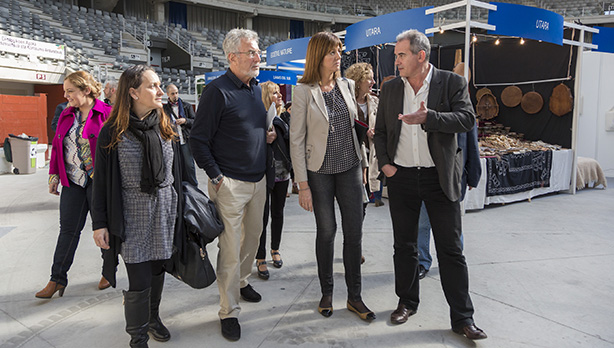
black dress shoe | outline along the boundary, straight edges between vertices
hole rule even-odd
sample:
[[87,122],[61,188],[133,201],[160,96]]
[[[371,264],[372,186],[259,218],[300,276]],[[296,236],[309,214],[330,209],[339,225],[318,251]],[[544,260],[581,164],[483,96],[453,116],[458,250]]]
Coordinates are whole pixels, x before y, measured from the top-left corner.
[[321,315],[325,317],[329,317],[332,316],[333,312],[332,301],[332,295],[326,295],[321,297],[321,299],[318,306],[318,311]]
[[472,324],[459,328],[453,328],[453,331],[458,334],[463,335],[470,339],[475,340],[484,339],[488,338],[484,331],[479,328],[473,323]]
[[392,324],[402,324],[406,322],[410,316],[411,316],[417,313],[417,310],[413,309],[412,309],[401,303],[400,302],[396,310],[392,312],[390,319]]
[[419,279],[423,279],[429,271],[424,266],[420,265],[419,266],[419,274],[418,272]]
[[360,302],[358,303],[364,308],[362,312],[358,310],[355,305],[353,305],[348,299],[347,304],[347,308],[352,312],[353,312],[359,316],[362,320],[369,321],[376,319],[376,317],[375,313],[368,309],[364,303]]
[[257,267],[257,271],[258,277],[264,280],[268,280],[270,276],[268,269],[262,270],[261,271],[261,266],[264,266],[266,269],[266,264],[267,264],[265,260],[259,261],[257,259],[256,263]]
[[242,298],[246,301],[251,302],[260,302],[262,298],[260,294],[256,292],[250,284],[249,284],[245,287],[240,289],[240,293]]
[[[271,254],[273,262],[273,266],[277,268],[281,268],[283,265],[283,261],[281,258],[281,256],[278,250],[271,250]],[[277,260],[275,259],[276,255],[279,259]]]
[[227,318],[225,319],[221,319],[221,330],[223,337],[231,341],[236,341],[240,339],[241,335],[241,328],[237,318]]

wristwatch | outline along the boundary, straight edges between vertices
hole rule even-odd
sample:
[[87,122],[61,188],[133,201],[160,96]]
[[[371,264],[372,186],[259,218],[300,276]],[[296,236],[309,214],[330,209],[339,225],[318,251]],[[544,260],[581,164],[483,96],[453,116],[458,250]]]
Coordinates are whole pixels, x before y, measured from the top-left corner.
[[210,180],[213,185],[217,186],[221,181],[224,177],[224,175],[223,174],[219,174],[217,177],[213,178]]

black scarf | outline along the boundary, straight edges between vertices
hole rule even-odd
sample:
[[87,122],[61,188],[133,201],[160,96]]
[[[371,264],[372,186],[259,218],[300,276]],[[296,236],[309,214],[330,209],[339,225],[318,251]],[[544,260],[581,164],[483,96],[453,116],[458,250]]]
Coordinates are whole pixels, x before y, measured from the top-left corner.
[[165,180],[165,172],[161,142],[159,136],[159,115],[157,110],[153,110],[148,116],[141,120],[132,113],[130,113],[129,125],[129,129],[143,145],[143,156],[140,186],[142,192],[150,194],[154,193],[156,188]]

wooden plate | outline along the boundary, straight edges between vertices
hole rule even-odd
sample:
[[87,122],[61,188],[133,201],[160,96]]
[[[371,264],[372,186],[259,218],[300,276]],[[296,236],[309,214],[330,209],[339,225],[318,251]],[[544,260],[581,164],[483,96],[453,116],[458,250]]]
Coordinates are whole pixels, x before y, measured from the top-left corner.
[[476,91],[476,99],[479,103],[479,101],[483,95],[489,93],[487,94],[492,94],[492,91],[489,89],[485,87]]
[[515,86],[508,86],[502,91],[501,96],[501,100],[504,105],[511,108],[518,106],[521,102],[523,96],[522,91],[519,87]]
[[487,93],[482,95],[476,107],[476,111],[479,117],[486,120],[494,118],[498,115],[499,107],[495,97],[491,93]]
[[531,114],[535,114],[542,110],[543,104],[543,99],[541,95],[537,92],[532,91],[525,94],[522,98],[521,103],[521,107],[526,113]]
[[572,111],[573,107],[573,99],[570,88],[565,85],[561,83],[554,88],[549,100],[549,108],[552,113],[558,116],[562,116]]

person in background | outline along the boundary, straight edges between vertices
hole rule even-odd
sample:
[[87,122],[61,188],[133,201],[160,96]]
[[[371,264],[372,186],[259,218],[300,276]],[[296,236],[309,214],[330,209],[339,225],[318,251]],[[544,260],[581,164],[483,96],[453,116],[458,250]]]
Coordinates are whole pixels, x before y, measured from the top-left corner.
[[[271,226],[271,254],[274,267],[281,268],[283,264],[279,250],[284,219],[284,211],[290,176],[291,166],[289,147],[289,126],[277,115],[273,120],[273,123],[277,136],[274,142],[269,145],[270,153],[272,153],[272,170],[267,170],[267,196],[264,211],[263,229],[258,250],[256,256],[256,263],[258,275],[261,279],[267,280],[270,276],[265,258],[266,240],[266,232],[269,215],[269,202],[270,204]],[[267,108],[274,104],[279,115],[283,107],[283,101],[279,86],[275,82],[268,81],[261,84],[263,105]]]
[[61,103],[57,105],[55,109],[54,116],[51,123],[51,128],[55,133],[59,119],[59,118],[63,110],[68,106],[68,102],[67,101]]
[[346,69],[345,74],[346,77],[355,81],[356,87],[356,97],[358,108],[358,119],[369,126],[364,142],[368,150],[369,165],[367,175],[367,192],[373,193],[375,206],[378,207],[385,205],[382,201],[381,182],[377,179],[379,172],[373,139],[374,130],[379,99],[371,94],[372,88],[375,83],[373,76],[372,66],[367,63],[356,63]]
[[205,170],[210,179],[208,191],[224,224],[224,230],[219,237],[219,250],[217,262],[217,281],[220,294],[220,309],[219,313],[222,335],[232,342],[241,338],[241,328],[237,318],[240,312],[239,297],[249,302],[259,302],[263,298],[249,283],[248,279],[251,273],[262,230],[263,215],[266,196],[266,183],[265,179],[267,152],[267,144],[275,140],[276,132],[267,130],[266,120],[267,116],[261,97],[261,90],[256,79],[259,73],[260,55],[258,44],[258,35],[253,31],[245,29],[232,29],[226,36],[223,43],[224,52],[229,64],[228,72],[207,84],[203,91],[190,137],[190,145],[196,164]]
[[287,102],[285,105],[285,111],[281,113],[280,117],[289,127],[290,123],[291,115],[292,102]]
[[[285,106],[285,110],[280,116],[280,117],[289,127],[291,119],[291,114],[292,102],[288,102]],[[291,192],[294,194],[298,194],[298,188],[297,184],[294,179],[294,172],[295,171],[291,170],[291,177],[292,187]],[[290,194],[288,192],[287,196],[288,198]]]
[[394,247],[395,290],[399,300],[397,309],[392,312],[390,319],[392,324],[403,324],[418,311],[419,300],[417,234],[421,203],[425,203],[429,215],[438,218],[431,220],[440,270],[442,287],[450,309],[450,321],[453,332],[463,335],[470,339],[484,339],[488,336],[474,324],[474,309],[469,293],[468,269],[460,241],[462,227],[459,201],[461,194],[461,153],[458,149],[456,134],[470,131],[475,124],[475,114],[469,97],[466,79],[451,72],[439,70],[428,63],[431,50],[429,39],[418,30],[407,30],[398,35],[395,50],[395,64],[401,76],[384,84],[380,96],[374,139],[380,168],[387,181],[390,211],[393,225]]
[[115,288],[116,284],[115,274],[119,254],[125,263],[128,279],[128,291],[123,291],[126,332],[131,336],[130,347],[148,348],[149,331],[156,341],[168,341],[172,336],[160,319],[159,311],[165,276],[163,265],[169,260],[174,248],[181,249],[182,213],[182,195],[181,191],[182,165],[170,118],[162,110],[162,91],[159,78],[151,67],[144,65],[135,65],[124,71],[119,79],[116,103],[110,117],[101,131],[96,153],[98,163],[95,172],[92,215],[95,244],[105,250],[104,274]]
[[340,77],[340,71],[342,44],[338,37],[329,32],[320,32],[310,38],[307,50],[305,73],[294,91],[292,120],[290,126],[291,159],[299,189],[299,205],[307,211],[314,212],[316,223],[316,256],[322,297],[318,305],[318,312],[325,317],[332,316],[334,241],[337,227],[334,204],[336,199],[342,216],[343,244],[343,260],[347,290],[347,308],[364,320],[371,321],[377,317],[364,303],[361,296],[362,284],[361,272],[363,199],[362,165],[367,165],[353,127],[357,112],[353,81]]
[[[461,182],[461,193],[460,202],[464,201],[467,185],[470,190],[478,185],[482,171],[480,163],[479,150],[477,132],[477,124],[469,132],[457,134],[458,147],[462,150],[463,156],[463,170]],[[423,202],[421,207],[420,214],[418,232],[418,250],[419,268],[418,275],[419,279],[423,279],[429,271],[432,263],[432,258],[430,254],[430,234],[431,226],[426,207]],[[461,245],[462,247],[463,237],[461,233]]]
[[116,93],[118,85],[118,81],[114,78],[110,77],[107,81],[104,88],[104,95],[105,97],[104,102],[112,106],[115,104],[116,98]]
[[[58,121],[56,133],[52,142],[52,149],[49,167],[49,193],[60,196],[60,230],[54,254],[50,280],[46,286],[34,296],[49,299],[57,292],[61,298],[68,284],[68,272],[73,262],[81,232],[85,226],[87,215],[91,208],[92,198],[92,179],[94,175],[95,150],[99,132],[111,111],[111,107],[97,99],[101,91],[101,85],[86,71],[78,71],[67,75],[63,82],[64,94],[69,106],[62,111]],[[101,290],[110,287],[108,280],[102,277],[98,285]],[[61,196],[58,190],[60,183],[62,185]]]
[[189,138],[195,116],[194,109],[190,103],[182,100],[179,96],[178,88],[173,84],[169,84],[166,89],[168,97],[168,103],[164,104],[164,112],[169,115],[176,126],[176,131],[179,137],[180,147],[185,167],[185,175],[189,178],[189,182],[193,185],[198,186],[196,175],[194,160],[189,145]]

